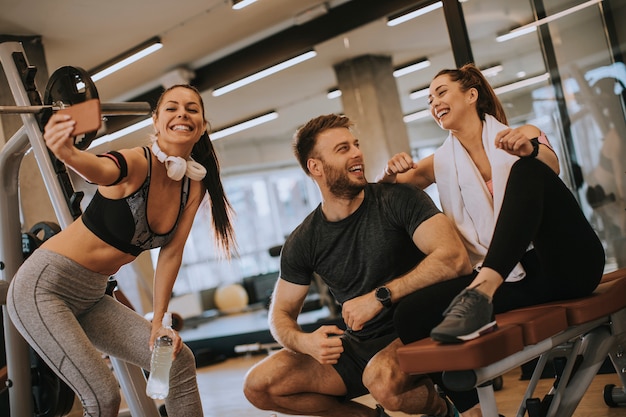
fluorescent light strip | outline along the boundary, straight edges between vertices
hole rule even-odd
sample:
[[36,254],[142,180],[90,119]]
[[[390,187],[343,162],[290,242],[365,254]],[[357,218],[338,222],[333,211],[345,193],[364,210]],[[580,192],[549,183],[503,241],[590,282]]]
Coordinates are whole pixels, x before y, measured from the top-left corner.
[[522,36],[527,34],[536,32],[537,26],[524,26],[519,28],[515,29],[507,34],[496,37],[496,42],[502,42]]
[[92,142],[89,147],[90,148],[115,140],[127,135],[143,128],[152,125],[153,119],[150,117],[143,120],[119,130],[110,134],[105,135],[93,141]]
[[230,127],[225,128],[221,130],[210,133],[210,136],[212,140],[220,139],[227,136],[259,125],[268,122],[277,118],[279,114],[275,111],[259,116],[249,120]]
[[390,18],[387,23],[388,26],[392,27],[413,19],[433,11],[442,7],[442,2],[440,1],[431,5],[424,7],[394,18]]
[[503,70],[503,66],[501,65],[497,65],[481,70],[482,74],[486,77],[491,77],[495,76]]
[[494,92],[498,95],[536,84],[546,81],[550,78],[548,73],[544,73],[544,74],[516,82],[496,88],[494,88]]
[[408,74],[428,67],[432,64],[428,59],[422,61],[403,67],[393,71],[393,77],[397,78]]
[[92,81],[97,81],[127,66],[162,48],[163,44],[159,42],[153,44],[122,60],[108,67],[103,70],[91,75]]
[[256,2],[258,0],[240,0],[238,1],[234,1],[232,7],[232,9],[237,10],[241,9],[250,5]]
[[430,109],[426,109],[424,110],[418,111],[404,116],[402,120],[406,123],[408,123],[425,118],[432,116],[431,115]]
[[312,58],[316,56],[316,52],[312,50],[298,56],[266,69],[227,85],[216,89],[212,93],[213,97],[217,97],[249,84],[263,78]]
[[537,27],[573,13],[583,9],[601,2],[603,0],[591,0],[586,2],[544,18],[520,27],[504,35],[498,36],[496,39],[497,42],[502,42],[536,31]]
[[417,99],[425,97],[429,95],[429,87],[414,91],[409,94],[409,98],[412,99]]
[[327,92],[327,98],[330,99],[334,99],[339,97],[342,95],[342,91],[339,89],[334,89]]

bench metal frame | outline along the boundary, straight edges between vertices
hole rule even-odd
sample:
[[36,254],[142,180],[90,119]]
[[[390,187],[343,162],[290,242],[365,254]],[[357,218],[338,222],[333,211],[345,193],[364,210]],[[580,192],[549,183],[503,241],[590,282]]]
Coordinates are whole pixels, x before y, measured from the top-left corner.
[[[573,326],[562,332],[534,345],[526,346],[523,350],[485,367],[470,371],[444,371],[444,384],[454,385],[457,380],[467,378],[466,372],[472,372],[476,378],[476,385],[482,411],[484,416],[497,416],[498,412],[493,387],[489,381],[536,358],[539,359],[519,406],[517,416],[522,417],[526,411],[526,400],[535,396],[535,391],[548,360],[554,357],[566,357],[566,365],[560,377],[560,382],[548,392],[553,396],[545,417],[569,417],[573,414],[607,356],[611,358],[622,384],[626,387],[626,358],[624,354],[626,347],[626,308],[611,315],[591,322]],[[623,396],[615,399],[620,403],[626,400]]]

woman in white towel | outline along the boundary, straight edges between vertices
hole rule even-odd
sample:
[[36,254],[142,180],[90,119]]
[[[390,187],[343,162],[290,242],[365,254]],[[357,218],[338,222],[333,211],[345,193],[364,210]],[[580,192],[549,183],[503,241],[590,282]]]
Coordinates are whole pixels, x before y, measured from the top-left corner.
[[[586,296],[596,288],[603,273],[605,258],[603,246],[582,212],[575,198],[559,177],[559,162],[544,133],[534,126],[527,125],[514,129],[509,128],[502,105],[479,69],[471,63],[458,69],[444,69],[436,75],[430,86],[429,102],[432,116],[441,128],[450,132],[447,139],[435,154],[416,162],[407,153],[400,153],[390,159],[379,181],[411,183],[424,188],[436,182],[443,212],[454,221],[470,255],[475,271],[473,280],[459,289],[461,279],[444,282],[405,298],[396,315],[396,325],[403,341],[410,342],[430,335],[435,340],[451,343],[473,339],[495,328],[494,314],[521,307],[547,302]],[[449,307],[444,311],[438,310],[426,312],[414,310],[424,305],[436,305],[436,300]],[[423,317],[418,326],[406,317]]]

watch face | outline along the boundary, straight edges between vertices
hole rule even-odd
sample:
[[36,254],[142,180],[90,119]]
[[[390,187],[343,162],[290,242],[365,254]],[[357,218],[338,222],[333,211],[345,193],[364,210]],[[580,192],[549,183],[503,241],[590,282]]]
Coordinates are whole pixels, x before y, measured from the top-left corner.
[[391,304],[391,295],[390,290],[386,287],[380,287],[378,288],[377,288],[375,293],[376,299],[380,302],[385,306],[390,306]]
[[379,299],[386,299],[390,297],[390,291],[385,287],[381,287],[377,289],[376,293],[376,297]]

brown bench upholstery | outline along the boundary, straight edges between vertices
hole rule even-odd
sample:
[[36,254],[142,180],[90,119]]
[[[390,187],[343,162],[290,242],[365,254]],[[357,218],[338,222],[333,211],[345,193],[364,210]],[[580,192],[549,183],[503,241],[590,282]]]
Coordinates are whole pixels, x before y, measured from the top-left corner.
[[399,348],[397,354],[401,370],[413,374],[445,371],[471,370],[487,366],[524,349],[524,347],[536,344],[571,327],[605,317],[626,307],[626,267],[604,275],[602,281],[594,293],[588,297],[574,300],[555,302],[512,311],[496,316],[498,330],[474,340],[459,344],[441,344],[429,338],[418,341]]

